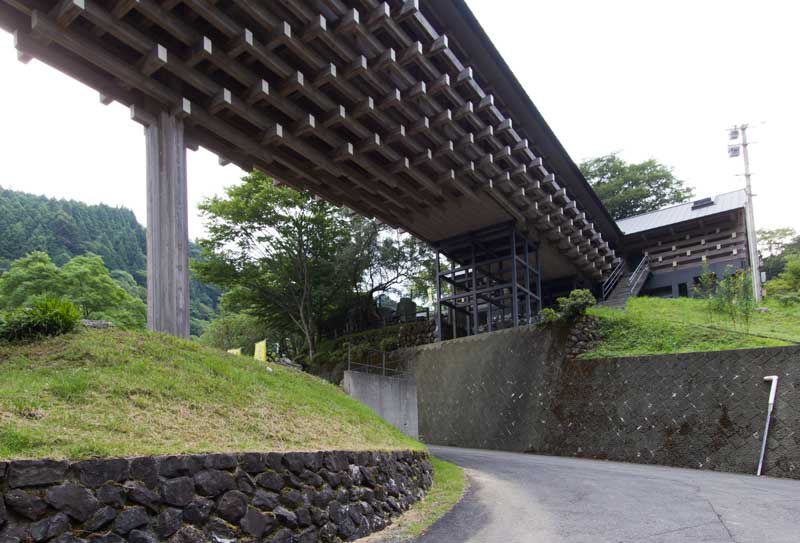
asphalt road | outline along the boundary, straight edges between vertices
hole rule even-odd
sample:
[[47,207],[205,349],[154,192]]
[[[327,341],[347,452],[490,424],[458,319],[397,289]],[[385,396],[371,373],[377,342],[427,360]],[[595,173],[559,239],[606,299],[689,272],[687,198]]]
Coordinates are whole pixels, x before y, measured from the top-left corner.
[[653,466],[466,449],[430,447],[435,455],[466,468],[471,487],[464,499],[419,539],[417,543],[541,543],[621,543],[634,542],[657,543],[751,543],[800,543],[800,481]]

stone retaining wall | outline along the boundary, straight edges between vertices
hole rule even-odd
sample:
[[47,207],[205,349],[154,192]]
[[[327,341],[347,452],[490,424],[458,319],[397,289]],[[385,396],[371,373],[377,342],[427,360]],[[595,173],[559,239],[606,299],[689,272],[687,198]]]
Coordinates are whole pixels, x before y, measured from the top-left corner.
[[776,374],[780,378],[763,471],[765,475],[800,479],[800,346],[596,360],[574,359],[591,339],[591,330],[540,329],[523,327],[448,341],[404,351],[416,380],[420,438],[426,443],[666,465],[755,474],[763,435],[770,386],[763,377]]
[[47,460],[0,462],[0,543],[53,542],[62,543],[150,543],[158,541],[231,543],[240,541],[298,543],[350,541],[386,527],[390,520],[421,498],[432,483],[432,469],[425,452],[318,452],[314,453],[253,453],[98,459],[74,462]]
[[584,316],[572,325],[566,338],[565,345],[566,358],[571,361],[584,353],[590,351],[598,345],[601,340],[599,328],[599,323],[596,318],[589,316]]

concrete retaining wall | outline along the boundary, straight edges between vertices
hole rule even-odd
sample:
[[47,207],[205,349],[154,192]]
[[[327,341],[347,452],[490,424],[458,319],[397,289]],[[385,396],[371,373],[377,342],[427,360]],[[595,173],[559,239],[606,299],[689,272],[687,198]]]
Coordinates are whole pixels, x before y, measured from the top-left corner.
[[792,347],[600,360],[569,360],[564,353],[568,331],[525,328],[480,335],[407,350],[406,355],[414,369],[417,385],[420,438],[428,443],[668,465],[755,474],[764,426],[769,388],[763,381],[765,375],[780,375],[780,384],[769,439],[764,474],[774,476],[800,478],[800,347]]
[[58,543],[153,543],[159,541],[186,543],[248,541],[292,543],[337,542],[361,537],[385,527],[393,518],[423,496],[432,483],[432,470],[426,454],[414,452],[324,452],[315,453],[275,453],[215,454],[157,457],[97,459],[75,462],[49,460],[0,462],[0,543],[20,543],[54,541]]
[[384,419],[411,437],[418,438],[418,419],[416,386],[413,377],[394,377],[351,371],[345,371],[343,385],[346,392],[363,403],[371,407]]

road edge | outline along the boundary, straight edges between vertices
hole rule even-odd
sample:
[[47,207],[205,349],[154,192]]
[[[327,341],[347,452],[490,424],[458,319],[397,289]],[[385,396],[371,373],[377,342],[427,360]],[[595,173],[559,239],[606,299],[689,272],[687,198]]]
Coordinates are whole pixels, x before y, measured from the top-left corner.
[[431,462],[434,468],[433,485],[424,498],[412,506],[408,511],[398,518],[387,528],[364,538],[358,539],[356,543],[398,543],[411,542],[423,534],[461,502],[466,495],[469,488],[469,482],[464,469],[457,465],[431,456]]

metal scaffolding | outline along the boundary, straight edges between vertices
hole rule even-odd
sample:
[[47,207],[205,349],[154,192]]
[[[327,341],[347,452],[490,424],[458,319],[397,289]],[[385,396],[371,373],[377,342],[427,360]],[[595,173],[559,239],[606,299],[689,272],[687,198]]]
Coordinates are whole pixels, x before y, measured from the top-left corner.
[[[541,309],[541,282],[540,263],[537,243],[530,242],[526,236],[517,231],[513,223],[504,223],[436,242],[436,320],[437,340],[452,338],[532,323]],[[442,255],[453,265],[448,269],[442,269]]]

